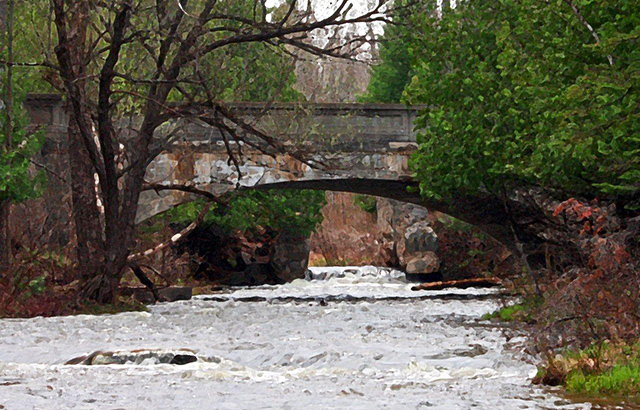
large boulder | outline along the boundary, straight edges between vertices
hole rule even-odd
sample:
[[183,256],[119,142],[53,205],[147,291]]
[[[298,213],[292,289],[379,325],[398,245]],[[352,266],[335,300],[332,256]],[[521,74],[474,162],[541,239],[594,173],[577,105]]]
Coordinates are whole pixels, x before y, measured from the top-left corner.
[[426,252],[431,253],[435,258],[435,253],[438,248],[438,237],[427,221],[418,221],[405,228],[402,237],[398,239],[397,250],[400,262],[403,266],[408,266],[410,260],[414,259],[421,256]]
[[441,272],[439,272],[440,264],[440,260],[434,252],[430,251],[429,251],[412,254],[411,259],[409,259],[405,268],[406,277],[409,281],[420,282],[430,282],[443,280],[443,276]]
[[433,273],[438,271],[440,266],[440,262],[437,256],[434,252],[428,251],[427,252],[423,252],[412,255],[411,259],[409,260],[405,269],[406,273],[411,274],[428,274]]
[[441,265],[435,253],[438,248],[438,238],[428,221],[429,214],[426,208],[417,205],[386,199],[378,199],[378,224],[382,230],[389,247],[395,250],[398,266],[408,273],[419,273],[423,274],[436,272]]
[[290,282],[296,279],[304,279],[308,267],[309,257],[309,238],[293,231],[283,230],[278,236],[270,251],[269,264],[273,271],[273,274],[283,283]]

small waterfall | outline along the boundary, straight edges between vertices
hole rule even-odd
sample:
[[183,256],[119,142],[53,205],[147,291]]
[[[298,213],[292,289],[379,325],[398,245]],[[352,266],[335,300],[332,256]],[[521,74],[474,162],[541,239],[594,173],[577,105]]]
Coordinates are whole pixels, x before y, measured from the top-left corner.
[[333,279],[343,279],[344,281],[363,282],[399,282],[406,283],[405,273],[395,269],[386,267],[364,266],[351,266],[349,267],[311,267],[306,271],[305,279],[309,281],[325,281]]

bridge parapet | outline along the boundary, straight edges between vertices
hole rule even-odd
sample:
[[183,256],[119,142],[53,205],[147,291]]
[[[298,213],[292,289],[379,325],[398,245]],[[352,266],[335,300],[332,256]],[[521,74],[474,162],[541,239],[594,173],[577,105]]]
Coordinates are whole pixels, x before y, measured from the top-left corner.
[[[421,107],[409,107],[399,104],[321,104],[299,103],[231,103],[224,106],[230,111],[247,123],[282,142],[293,145],[310,147],[317,151],[379,151],[386,148],[394,149],[392,145],[416,143],[416,134],[413,129],[413,123]],[[184,140],[204,145],[211,143],[222,145],[223,140],[219,130],[203,124],[191,123],[186,128]]]

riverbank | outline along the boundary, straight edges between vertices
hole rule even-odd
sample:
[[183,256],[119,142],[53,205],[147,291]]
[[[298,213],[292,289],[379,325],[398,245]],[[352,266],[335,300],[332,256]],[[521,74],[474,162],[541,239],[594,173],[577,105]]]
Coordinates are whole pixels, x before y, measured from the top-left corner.
[[533,382],[548,385],[562,385],[569,393],[601,398],[622,400],[627,403],[632,403],[640,406],[640,342],[628,343],[622,342],[614,343],[607,341],[602,341],[585,349],[577,350],[568,349],[564,353],[546,358]]
[[79,300],[77,296],[77,282],[71,282],[61,285],[55,283],[56,276],[38,271],[29,271],[16,274],[12,277],[0,277],[0,318],[22,318],[68,316],[85,314],[92,315],[111,314],[134,311],[147,311],[147,306],[131,297],[118,297],[114,303],[106,304],[97,303],[86,300]]
[[73,298],[61,298],[55,295],[45,295],[0,304],[0,319],[25,319],[37,317],[52,317],[82,315],[95,315],[114,314],[126,312],[144,312],[148,311],[148,307],[144,304],[132,298],[119,298],[118,301],[110,304],[102,304],[90,302],[79,302]]
[[[542,350],[540,345],[536,346],[542,357],[537,373],[532,382],[536,384],[551,386],[561,386],[569,396],[593,399],[609,405],[640,406],[640,340],[620,340],[616,341],[602,340],[591,343],[588,347],[582,349],[571,346],[559,349]],[[531,326],[532,342],[545,328],[540,326],[535,319],[544,303],[540,298],[526,298],[519,303],[503,307],[491,313],[484,315],[482,319],[490,319],[506,322],[521,322]]]

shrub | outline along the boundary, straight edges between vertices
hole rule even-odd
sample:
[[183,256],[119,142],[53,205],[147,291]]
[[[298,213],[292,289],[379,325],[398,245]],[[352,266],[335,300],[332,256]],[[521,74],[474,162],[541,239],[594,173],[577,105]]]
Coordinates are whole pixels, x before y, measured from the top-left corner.
[[364,211],[368,213],[377,213],[377,200],[374,196],[362,195],[358,194],[354,196],[354,203]]

